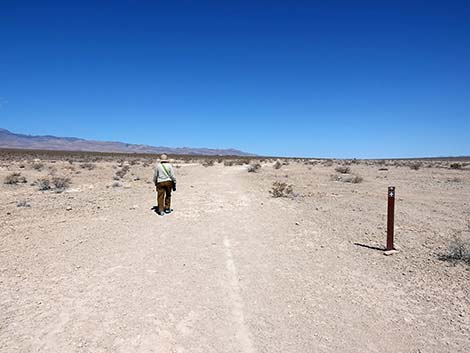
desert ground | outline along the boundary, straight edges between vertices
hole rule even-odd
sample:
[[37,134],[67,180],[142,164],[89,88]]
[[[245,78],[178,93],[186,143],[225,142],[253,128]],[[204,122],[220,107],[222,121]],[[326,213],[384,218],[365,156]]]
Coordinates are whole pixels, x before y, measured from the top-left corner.
[[[470,236],[470,166],[464,162],[451,166],[452,161],[386,161],[294,160],[254,159],[247,161],[188,158],[174,160],[178,189],[173,195],[173,213],[161,217],[154,212],[153,158],[52,155],[37,155],[0,153],[0,353],[66,352],[251,353],[364,352],[470,352],[470,266],[466,260],[453,259],[456,243],[465,245]],[[396,254],[385,256],[387,186],[396,186]],[[279,195],[271,193],[275,182],[281,183]]]

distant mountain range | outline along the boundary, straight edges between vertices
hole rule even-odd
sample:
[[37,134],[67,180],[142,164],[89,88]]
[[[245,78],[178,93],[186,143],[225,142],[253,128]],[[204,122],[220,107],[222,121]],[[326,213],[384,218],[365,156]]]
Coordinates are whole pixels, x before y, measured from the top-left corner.
[[87,140],[73,137],[37,136],[13,133],[5,129],[0,128],[0,148],[47,150],[76,151],[101,152],[132,153],[148,153],[150,154],[161,153],[187,155],[203,155],[214,156],[218,155],[223,156],[231,155],[238,156],[246,156],[253,155],[242,151],[234,149],[217,149],[184,147],[176,148],[135,144],[131,144],[120,142]]

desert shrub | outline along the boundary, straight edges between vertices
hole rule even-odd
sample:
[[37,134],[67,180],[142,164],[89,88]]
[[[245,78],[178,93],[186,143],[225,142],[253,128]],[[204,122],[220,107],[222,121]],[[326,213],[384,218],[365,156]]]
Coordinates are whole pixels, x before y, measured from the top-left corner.
[[240,166],[245,164],[246,162],[242,159],[238,159],[233,162],[235,165],[239,165]]
[[451,163],[449,167],[451,168],[449,169],[458,169],[456,170],[462,169],[462,164],[460,163]]
[[364,180],[363,179],[362,177],[357,175],[353,175],[353,177],[350,182],[354,184],[360,183]]
[[452,238],[448,246],[447,252],[441,256],[441,259],[454,262],[458,261],[462,261],[470,265],[470,239],[462,239],[461,233]]
[[275,170],[276,168],[276,170],[281,168],[282,167],[282,163],[278,160],[274,163],[273,167]]
[[233,161],[229,160],[226,160],[223,162],[224,166],[233,166],[234,162],[233,164]]
[[220,158],[216,161],[220,164],[224,163],[223,162],[223,159],[221,158]]
[[51,182],[49,178],[41,178],[36,181],[36,185],[38,186],[38,190],[43,191],[52,189],[51,188]]
[[347,166],[337,166],[335,169],[336,172],[343,174],[349,174],[350,172],[350,168]]
[[83,169],[92,170],[96,168],[96,165],[93,163],[88,162],[80,164],[80,167]]
[[40,171],[44,168],[44,164],[40,162],[35,162],[32,164],[32,168],[35,170]]
[[331,167],[333,165],[333,161],[331,160],[325,160],[323,163],[323,165],[327,167]]
[[413,162],[409,164],[410,169],[414,170],[418,170],[422,167],[422,163],[420,162]]
[[112,186],[113,187],[122,187],[123,185],[121,182],[117,181],[113,183]]
[[331,178],[334,181],[338,181],[342,182],[351,183],[355,184],[360,183],[364,180],[363,179],[362,177],[357,175],[348,174],[346,175],[332,175]]
[[21,183],[25,183],[27,182],[26,178],[19,173],[15,172],[10,174],[5,177],[4,182],[5,184],[14,185]]
[[252,173],[256,172],[261,168],[261,164],[257,163],[255,163],[250,165],[249,165],[247,169],[249,171],[247,172],[252,172]]
[[121,179],[125,176],[130,169],[131,168],[127,165],[123,165],[121,169],[120,169],[115,172],[115,176],[116,176]]
[[288,197],[293,195],[293,185],[289,185],[286,183],[278,181],[275,181],[272,186],[272,189],[269,191],[272,196],[272,197],[276,198],[283,197]]
[[69,187],[70,185],[70,179],[65,177],[53,177],[51,182],[55,189],[57,189],[57,191],[62,191]]
[[209,167],[214,166],[215,162],[215,160],[213,159],[206,159],[208,160],[204,160],[202,163],[203,166],[205,167]]

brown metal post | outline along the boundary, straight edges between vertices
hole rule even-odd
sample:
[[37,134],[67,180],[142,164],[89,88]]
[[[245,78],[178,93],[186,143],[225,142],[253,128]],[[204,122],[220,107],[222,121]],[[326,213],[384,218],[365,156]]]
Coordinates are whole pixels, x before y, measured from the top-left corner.
[[389,188],[388,186],[388,199],[387,222],[387,242],[386,249],[387,251],[392,250],[394,250],[394,220],[395,198],[395,188],[394,186],[390,186]]

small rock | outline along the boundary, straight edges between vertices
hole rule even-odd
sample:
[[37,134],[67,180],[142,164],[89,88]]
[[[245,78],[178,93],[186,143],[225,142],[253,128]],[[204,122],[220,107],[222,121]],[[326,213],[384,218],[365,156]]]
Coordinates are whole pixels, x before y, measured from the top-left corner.
[[297,226],[301,224],[299,222],[295,222],[295,226],[296,224]]
[[71,211],[72,209],[72,207],[71,206],[67,206],[66,209],[67,211]]
[[388,256],[398,253],[398,250],[388,250],[384,252],[384,255]]

